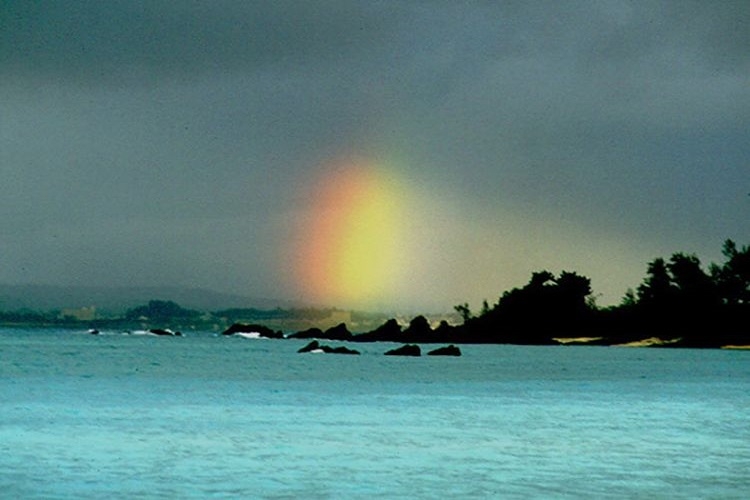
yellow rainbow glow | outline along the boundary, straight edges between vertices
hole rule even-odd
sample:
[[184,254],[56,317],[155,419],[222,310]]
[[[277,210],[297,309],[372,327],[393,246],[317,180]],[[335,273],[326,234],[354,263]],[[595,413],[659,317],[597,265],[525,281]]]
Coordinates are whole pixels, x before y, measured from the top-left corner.
[[402,226],[403,211],[401,191],[392,173],[373,162],[362,160],[345,160],[329,166],[319,180],[313,184],[304,220],[304,226],[299,228],[298,248],[295,258],[295,278],[305,297],[322,304],[364,306],[375,304],[384,297],[396,286],[404,268],[403,254],[400,246],[404,236]]

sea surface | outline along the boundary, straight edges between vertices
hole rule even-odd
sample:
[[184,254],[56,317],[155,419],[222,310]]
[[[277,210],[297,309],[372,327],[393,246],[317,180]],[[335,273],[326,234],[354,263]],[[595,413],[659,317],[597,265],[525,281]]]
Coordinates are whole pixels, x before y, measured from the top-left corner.
[[39,329],[0,329],[0,498],[642,498],[750,498],[750,351],[593,347],[461,346],[464,356],[407,358],[382,356],[394,344],[353,344],[363,355],[296,354],[305,341],[225,338],[209,333],[188,333],[181,338]]

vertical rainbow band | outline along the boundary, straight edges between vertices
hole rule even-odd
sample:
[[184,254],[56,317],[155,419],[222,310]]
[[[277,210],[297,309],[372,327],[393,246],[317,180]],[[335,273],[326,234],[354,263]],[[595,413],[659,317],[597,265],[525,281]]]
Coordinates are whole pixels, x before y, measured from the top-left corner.
[[393,173],[371,161],[350,159],[330,165],[312,190],[312,200],[307,208],[304,227],[298,228],[300,238],[295,254],[295,278],[305,297],[320,303],[339,305],[365,306],[376,303],[398,285],[404,264],[401,245],[404,240],[403,210],[401,190]]

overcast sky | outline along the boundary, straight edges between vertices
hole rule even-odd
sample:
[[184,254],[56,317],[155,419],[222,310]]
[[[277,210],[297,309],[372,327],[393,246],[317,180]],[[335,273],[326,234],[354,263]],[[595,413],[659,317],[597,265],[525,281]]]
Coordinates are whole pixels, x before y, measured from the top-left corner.
[[180,285],[262,297],[306,299],[294,260],[300,244],[299,220],[307,220],[327,165],[353,155],[394,178],[404,202],[398,215],[408,229],[399,284],[365,305],[355,298],[333,306],[448,309],[460,302],[496,301],[504,290],[525,284],[533,270],[576,271],[589,277],[601,303],[616,303],[642,280],[648,260],[680,251],[696,253],[705,264],[721,260],[721,244],[726,237],[750,245],[750,3],[746,1],[594,2],[388,1],[66,1],[0,1],[0,282],[87,285]]

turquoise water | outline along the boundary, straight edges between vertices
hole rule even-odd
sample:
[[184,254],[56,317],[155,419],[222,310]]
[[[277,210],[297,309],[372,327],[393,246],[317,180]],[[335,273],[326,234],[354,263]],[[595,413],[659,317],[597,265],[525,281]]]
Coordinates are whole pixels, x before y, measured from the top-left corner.
[[750,486],[750,352],[582,347],[462,346],[462,358],[400,358],[381,355],[391,344],[356,344],[362,356],[295,354],[305,341],[224,338],[196,333],[180,338],[107,334],[98,336],[66,331],[0,329],[0,497],[10,498],[531,498],[748,498]]

